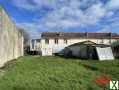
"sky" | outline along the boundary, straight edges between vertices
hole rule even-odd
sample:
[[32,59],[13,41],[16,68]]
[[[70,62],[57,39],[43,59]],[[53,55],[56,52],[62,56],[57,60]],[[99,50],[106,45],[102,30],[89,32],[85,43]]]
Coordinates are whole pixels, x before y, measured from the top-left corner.
[[118,31],[119,25],[119,0],[0,0],[0,4],[6,11],[10,17],[13,22],[19,27],[22,28],[30,34],[31,38],[39,38],[40,34],[43,32],[110,32],[119,33],[119,29]]

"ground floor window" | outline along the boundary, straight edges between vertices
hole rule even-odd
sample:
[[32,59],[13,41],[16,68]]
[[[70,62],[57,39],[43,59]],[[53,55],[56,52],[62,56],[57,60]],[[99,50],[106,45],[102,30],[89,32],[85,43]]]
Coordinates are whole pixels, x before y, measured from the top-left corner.
[[48,44],[49,44],[49,39],[45,39],[45,43]]
[[55,39],[55,44],[58,44],[58,39]]

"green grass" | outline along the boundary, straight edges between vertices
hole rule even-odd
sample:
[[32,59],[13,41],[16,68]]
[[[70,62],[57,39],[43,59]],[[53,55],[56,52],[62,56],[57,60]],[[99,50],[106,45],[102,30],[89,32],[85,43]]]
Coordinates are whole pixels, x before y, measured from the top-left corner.
[[114,80],[119,80],[119,60],[109,61],[96,61],[90,60],[90,61],[75,59],[67,59],[59,57],[42,57],[28,56],[24,56],[26,57],[18,58],[20,59],[8,63],[5,68],[1,69],[0,72],[0,90],[103,90],[103,88],[95,84],[94,80],[98,77],[101,76],[105,75],[113,79]]

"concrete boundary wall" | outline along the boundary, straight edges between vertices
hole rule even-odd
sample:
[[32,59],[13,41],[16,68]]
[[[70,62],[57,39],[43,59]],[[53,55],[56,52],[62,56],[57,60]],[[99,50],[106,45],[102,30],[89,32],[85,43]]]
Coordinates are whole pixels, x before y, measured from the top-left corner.
[[0,10],[0,67],[1,67],[7,62],[11,60],[16,59],[21,56],[23,56],[23,36],[22,32],[19,31],[10,19],[8,15],[6,13],[1,7]]

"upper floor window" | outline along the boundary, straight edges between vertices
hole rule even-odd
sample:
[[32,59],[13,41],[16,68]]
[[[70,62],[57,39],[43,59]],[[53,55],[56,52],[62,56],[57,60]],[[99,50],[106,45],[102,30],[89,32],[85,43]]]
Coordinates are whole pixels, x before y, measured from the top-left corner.
[[55,44],[58,44],[58,39],[55,39]]
[[49,44],[49,39],[45,39],[45,44]]
[[117,42],[119,42],[118,38],[116,41]]
[[33,40],[31,41],[32,47],[33,50],[35,47],[35,40]]
[[64,39],[64,43],[67,44],[67,39]]

